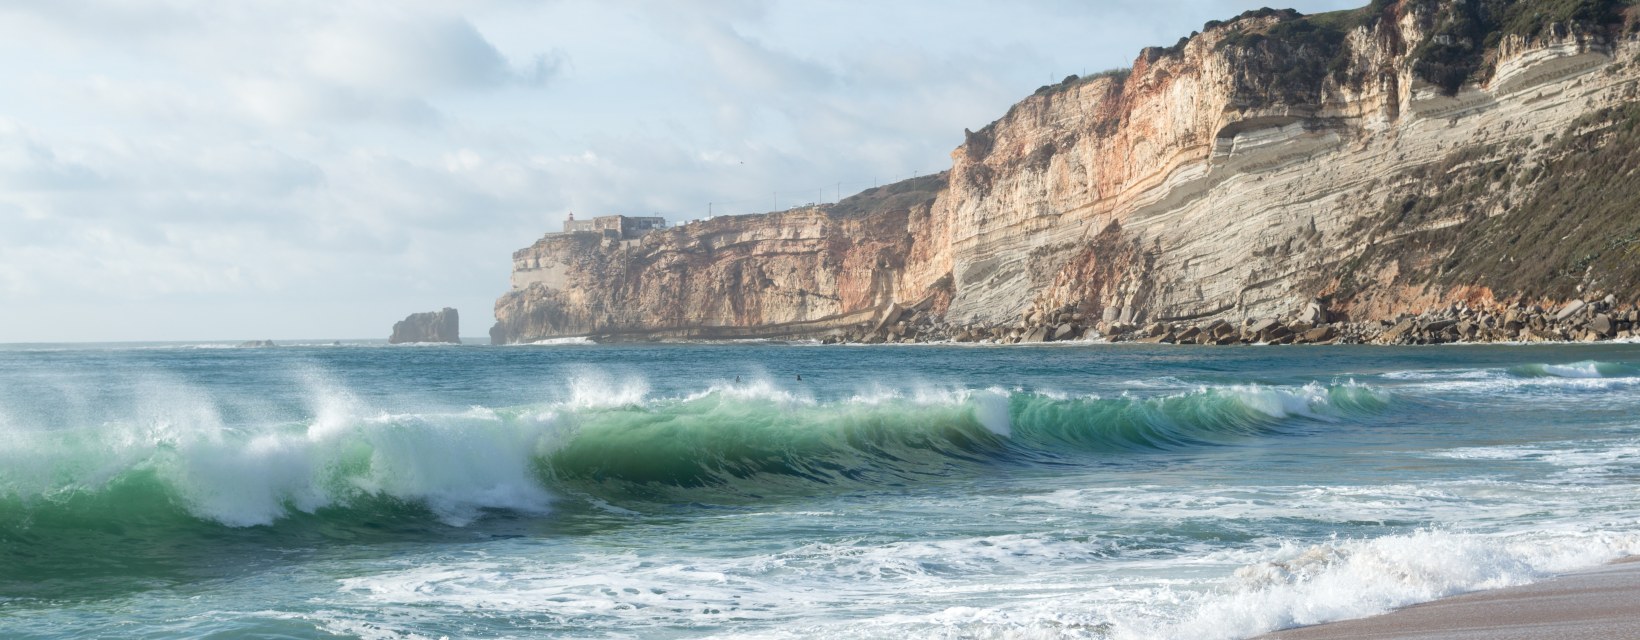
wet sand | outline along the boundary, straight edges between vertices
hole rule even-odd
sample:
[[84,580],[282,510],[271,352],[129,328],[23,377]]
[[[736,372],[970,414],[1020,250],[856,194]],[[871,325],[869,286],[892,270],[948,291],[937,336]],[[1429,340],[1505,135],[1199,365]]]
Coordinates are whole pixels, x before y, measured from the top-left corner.
[[1562,576],[1531,585],[1473,593],[1416,605],[1374,617],[1286,630],[1261,637],[1265,640],[1540,640],[1630,640],[1640,638],[1640,563],[1632,559],[1599,568]]

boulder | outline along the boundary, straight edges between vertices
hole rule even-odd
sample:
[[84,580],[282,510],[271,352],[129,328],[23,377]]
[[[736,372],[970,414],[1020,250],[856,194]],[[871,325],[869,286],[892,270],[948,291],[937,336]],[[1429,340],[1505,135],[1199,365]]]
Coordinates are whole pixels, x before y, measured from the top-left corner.
[[1586,302],[1582,300],[1573,300],[1565,305],[1556,315],[1554,319],[1557,323],[1563,321],[1571,317],[1581,311],[1588,306]]
[[882,316],[873,328],[873,332],[878,333],[883,333],[892,325],[900,320],[905,311],[905,308],[896,303],[890,303],[884,310]]
[[1397,342],[1401,340],[1413,331],[1417,325],[1415,319],[1409,318],[1401,321],[1385,331],[1379,336],[1379,341],[1384,342]]
[[1246,333],[1257,336],[1261,335],[1273,328],[1280,325],[1278,321],[1271,319],[1264,319],[1253,323],[1247,329]]
[[1515,308],[1511,308],[1506,313],[1503,320],[1503,327],[1513,331],[1518,331],[1525,327],[1524,314],[1520,309]]
[[1298,316],[1298,322],[1314,326],[1324,324],[1330,320],[1329,314],[1322,307],[1318,302],[1311,301]]
[[1446,319],[1433,321],[1424,326],[1424,331],[1433,334],[1442,332],[1458,324],[1457,320]]
[[1280,322],[1273,319],[1265,319],[1253,323],[1242,333],[1248,341],[1269,342],[1277,341],[1293,333]]
[[1062,341],[1074,339],[1080,335],[1080,328],[1073,324],[1067,322],[1059,325],[1054,329],[1050,339],[1054,341]]
[[1049,342],[1049,331],[1047,327],[1036,327],[1025,334],[1020,342],[1032,343]]
[[412,314],[394,325],[388,342],[392,344],[411,343],[448,343],[459,344],[459,319],[456,309],[447,307],[439,311]]
[[1616,325],[1612,320],[1609,315],[1603,314],[1598,314],[1589,323],[1588,328],[1602,337],[1613,337],[1616,332]]
[[1311,329],[1303,333],[1300,337],[1300,341],[1306,343],[1319,343],[1333,340],[1336,336],[1336,332],[1331,325]]

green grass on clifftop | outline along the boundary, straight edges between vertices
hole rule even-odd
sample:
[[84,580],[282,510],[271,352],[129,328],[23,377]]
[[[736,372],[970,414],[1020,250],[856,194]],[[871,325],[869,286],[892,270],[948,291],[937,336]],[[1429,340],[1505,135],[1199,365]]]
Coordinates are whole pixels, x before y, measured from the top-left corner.
[[1344,299],[1382,285],[1376,279],[1383,265],[1399,264],[1396,284],[1444,288],[1467,285],[1489,286],[1498,296],[1565,299],[1579,294],[1578,286],[1630,295],[1640,290],[1640,128],[1640,103],[1591,113],[1557,136],[1533,162],[1519,159],[1532,143],[1524,140],[1509,146],[1470,147],[1453,153],[1443,162],[1404,173],[1386,201],[1383,215],[1347,233],[1369,248],[1337,267],[1343,279],[1339,293]]

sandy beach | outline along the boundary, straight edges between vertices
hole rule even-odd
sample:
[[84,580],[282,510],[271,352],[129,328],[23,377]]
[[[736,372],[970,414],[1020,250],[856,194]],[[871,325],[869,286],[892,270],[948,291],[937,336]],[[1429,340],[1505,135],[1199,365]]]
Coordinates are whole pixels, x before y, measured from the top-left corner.
[[1413,606],[1373,617],[1288,630],[1263,636],[1264,640],[1485,640],[1614,640],[1640,638],[1640,563],[1633,559],[1520,587],[1472,593]]

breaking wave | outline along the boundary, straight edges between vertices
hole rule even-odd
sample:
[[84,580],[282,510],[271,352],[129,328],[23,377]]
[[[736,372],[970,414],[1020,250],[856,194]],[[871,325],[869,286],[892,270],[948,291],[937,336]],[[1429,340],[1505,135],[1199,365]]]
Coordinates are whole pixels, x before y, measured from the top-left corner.
[[1523,378],[1574,378],[1578,379],[1601,378],[1624,378],[1640,376],[1640,368],[1629,364],[1612,362],[1582,361],[1565,364],[1533,364],[1514,367],[1507,370],[1511,375]]
[[736,501],[845,488],[908,484],[984,474],[997,465],[1071,464],[1187,447],[1225,445],[1383,410],[1390,399],[1378,389],[1353,383],[1296,387],[1224,386],[1154,397],[1074,398],[997,388],[883,392],[824,402],[765,383],[714,386],[683,398],[652,398],[643,380],[572,379],[568,399],[536,406],[470,409],[446,413],[393,413],[364,409],[346,393],[318,391],[308,420],[252,426],[229,425],[209,398],[180,390],[122,420],[38,430],[0,423],[10,443],[0,457],[0,535],[48,525],[124,518],[139,510],[237,527],[268,525],[299,516],[370,518],[406,510],[429,514],[447,526],[464,526],[491,510],[545,515],[564,494],[588,495],[615,505],[636,501]]

